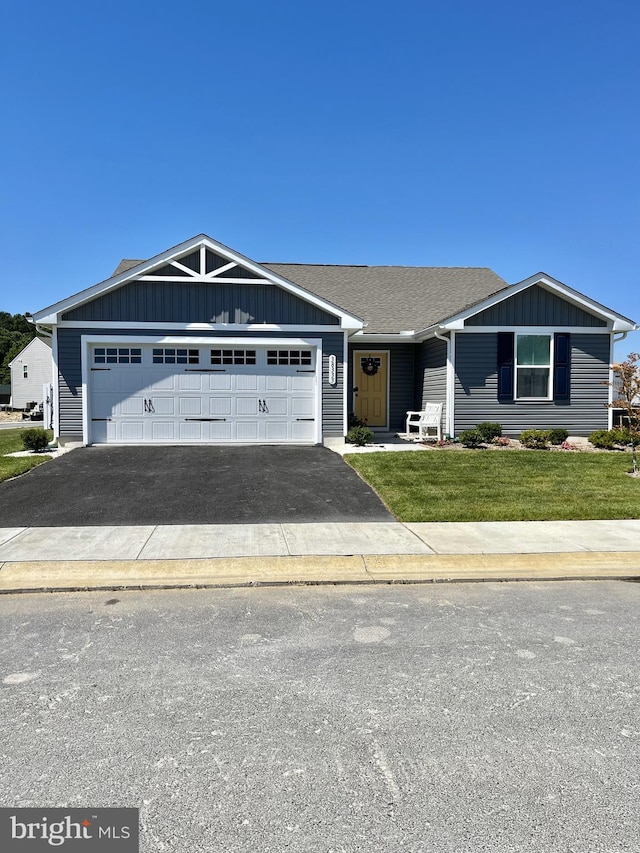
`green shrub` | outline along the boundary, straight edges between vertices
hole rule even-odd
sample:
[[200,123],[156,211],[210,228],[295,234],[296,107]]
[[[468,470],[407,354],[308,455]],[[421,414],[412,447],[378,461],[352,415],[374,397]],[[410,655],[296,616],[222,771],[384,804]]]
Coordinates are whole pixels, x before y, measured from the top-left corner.
[[560,445],[568,439],[569,433],[567,429],[561,428],[553,428],[548,431],[549,435],[549,440],[550,444],[555,445]]
[[33,451],[34,452],[39,452],[47,448],[49,441],[46,433],[44,429],[34,428],[30,428],[22,431],[21,435],[24,449]]
[[522,432],[519,440],[523,446],[529,449],[546,449],[550,440],[550,430],[530,429]]
[[495,438],[502,436],[502,429],[501,424],[494,422],[482,422],[477,425],[476,429],[481,434],[483,441],[489,443]]
[[595,447],[603,449],[613,449],[615,442],[613,431],[603,429],[599,429],[592,432],[589,436],[589,440]]
[[632,434],[628,429],[624,428],[617,428],[610,431],[613,437],[614,443],[624,446],[630,445],[632,442]]
[[349,413],[348,422],[349,428],[367,426],[367,422],[366,419],[362,419],[356,416],[354,412]]
[[477,448],[482,444],[484,440],[482,435],[478,429],[474,428],[475,429],[468,429],[461,432],[459,436],[459,440],[465,447],[472,448]]
[[365,426],[355,426],[349,430],[346,437],[348,442],[358,446],[363,446],[371,442],[373,438],[373,434],[372,430]]

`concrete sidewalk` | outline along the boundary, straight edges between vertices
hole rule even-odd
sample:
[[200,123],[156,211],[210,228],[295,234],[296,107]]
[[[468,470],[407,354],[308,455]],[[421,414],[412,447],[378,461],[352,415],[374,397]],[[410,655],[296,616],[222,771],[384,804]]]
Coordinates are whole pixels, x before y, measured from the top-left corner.
[[367,583],[620,577],[640,579],[640,520],[612,521],[437,523],[403,523],[393,522],[355,523],[275,524],[0,528],[0,592],[48,590],[136,588],[304,583]]

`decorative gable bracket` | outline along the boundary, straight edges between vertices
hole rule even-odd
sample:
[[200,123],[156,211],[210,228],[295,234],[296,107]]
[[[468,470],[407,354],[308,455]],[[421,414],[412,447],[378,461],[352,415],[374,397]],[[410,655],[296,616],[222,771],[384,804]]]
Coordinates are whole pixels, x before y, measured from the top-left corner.
[[161,281],[218,284],[247,284],[279,287],[288,292],[338,318],[340,322],[339,328],[351,332],[363,328],[362,319],[319,297],[307,290],[205,235],[201,234],[97,284],[33,314],[33,322],[46,325],[57,325],[62,314],[93,300],[133,280],[163,282]]

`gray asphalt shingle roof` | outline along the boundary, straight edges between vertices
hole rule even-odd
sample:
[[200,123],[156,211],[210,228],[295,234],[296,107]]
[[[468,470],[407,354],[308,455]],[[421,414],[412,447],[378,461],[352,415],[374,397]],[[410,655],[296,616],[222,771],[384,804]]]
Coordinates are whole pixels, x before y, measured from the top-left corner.
[[[359,266],[274,263],[268,262],[262,266],[365,321],[367,333],[394,333],[402,331],[422,331],[478,303],[509,286],[506,282],[489,268],[454,267]],[[123,259],[114,272],[114,277],[144,262],[141,260]]]
[[134,267],[143,262],[143,260],[124,259],[120,261],[120,262],[110,277],[114,277]]
[[418,331],[428,328],[508,287],[507,283],[489,268],[313,265],[297,264],[263,263],[262,266],[363,319],[367,324],[366,333],[390,333],[404,331]]

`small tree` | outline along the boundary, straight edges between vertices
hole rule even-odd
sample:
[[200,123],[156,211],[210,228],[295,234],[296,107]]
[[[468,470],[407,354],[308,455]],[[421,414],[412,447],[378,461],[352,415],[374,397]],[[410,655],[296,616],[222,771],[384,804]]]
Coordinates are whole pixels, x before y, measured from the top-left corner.
[[612,367],[615,378],[612,384],[614,389],[614,397],[618,395],[608,406],[612,408],[621,409],[624,417],[627,421],[627,426],[631,440],[633,472],[637,473],[638,469],[637,458],[637,446],[640,441],[640,368],[638,364],[640,360],[640,353],[631,352],[625,360],[619,363],[614,363]]

